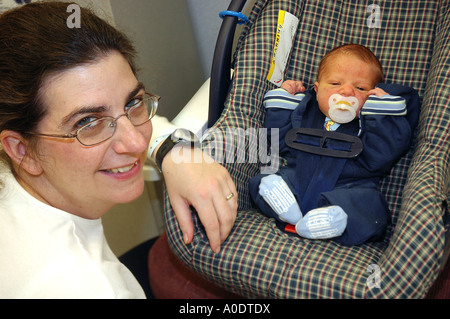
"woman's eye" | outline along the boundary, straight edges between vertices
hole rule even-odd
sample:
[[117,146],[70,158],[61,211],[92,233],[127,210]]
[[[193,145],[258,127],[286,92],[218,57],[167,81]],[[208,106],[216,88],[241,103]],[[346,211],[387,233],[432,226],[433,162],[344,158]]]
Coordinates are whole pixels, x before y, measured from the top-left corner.
[[76,123],[74,126],[74,130],[76,130],[80,128],[89,124],[98,119],[98,117],[90,116],[83,118],[77,122]]
[[126,111],[133,107],[138,105],[143,99],[141,98],[135,98],[131,100],[125,105],[125,111]]

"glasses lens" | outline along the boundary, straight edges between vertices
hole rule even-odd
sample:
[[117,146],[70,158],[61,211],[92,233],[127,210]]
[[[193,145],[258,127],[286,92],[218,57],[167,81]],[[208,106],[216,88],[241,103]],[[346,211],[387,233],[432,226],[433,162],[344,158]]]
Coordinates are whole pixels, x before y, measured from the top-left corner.
[[150,105],[148,107],[149,111],[149,115],[150,119],[155,115],[158,107],[159,99],[160,101],[160,96],[155,95],[151,95],[147,103]]
[[128,110],[128,117],[133,125],[139,125],[143,124],[152,118],[155,114],[158,103],[158,98],[155,96],[150,96],[136,104]]
[[110,138],[113,134],[115,130],[115,121],[113,118],[105,117],[96,120],[81,128],[78,132],[77,137],[80,143],[84,145],[89,146],[97,144],[102,142]]

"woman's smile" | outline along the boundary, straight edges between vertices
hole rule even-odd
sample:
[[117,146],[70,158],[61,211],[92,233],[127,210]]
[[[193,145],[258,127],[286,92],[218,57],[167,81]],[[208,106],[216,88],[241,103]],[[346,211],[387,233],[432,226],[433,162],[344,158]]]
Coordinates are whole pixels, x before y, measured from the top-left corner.
[[131,164],[115,168],[101,170],[102,173],[106,173],[109,176],[122,180],[127,180],[134,177],[135,176],[140,173],[141,173],[142,167],[141,162],[142,161],[138,160]]

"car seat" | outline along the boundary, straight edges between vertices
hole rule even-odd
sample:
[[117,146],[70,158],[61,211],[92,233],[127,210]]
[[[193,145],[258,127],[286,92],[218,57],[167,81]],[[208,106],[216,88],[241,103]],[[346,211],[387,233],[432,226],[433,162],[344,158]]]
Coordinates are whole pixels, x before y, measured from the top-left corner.
[[[449,184],[449,157],[450,85],[448,81],[450,60],[450,3],[446,0],[415,0],[377,1],[375,5],[372,0],[337,1],[295,0],[256,0],[243,32],[240,36],[231,67],[234,71],[230,86],[220,88],[221,92],[227,92],[225,100],[210,104],[211,114],[220,114],[217,119],[209,118],[210,127],[202,146],[228,169],[238,188],[239,198],[239,210],[235,226],[217,255],[210,249],[207,237],[194,211],[192,213],[196,230],[193,243],[186,246],[169,202],[166,197],[165,212],[168,243],[175,254],[187,266],[209,281],[235,294],[248,298],[422,298],[426,296],[442,269],[448,256]],[[265,93],[279,85],[268,80],[274,50],[279,48],[277,33],[280,27],[280,11],[299,18],[292,37],[292,48],[288,50],[285,68],[281,68],[281,78],[301,80],[308,88],[314,83],[319,61],[328,50],[345,43],[358,43],[369,47],[381,60],[385,73],[386,82],[411,86],[419,92],[422,106],[417,137],[412,148],[382,181],[380,187],[388,202],[392,215],[392,222],[383,240],[350,247],[340,245],[333,241],[305,239],[287,234],[276,227],[274,220],[264,216],[254,208],[249,196],[248,183],[250,178],[268,167],[269,154],[256,160],[250,155],[266,149],[262,139],[252,140],[247,132],[263,132],[264,114],[262,99]],[[211,74],[211,87],[216,82]]]

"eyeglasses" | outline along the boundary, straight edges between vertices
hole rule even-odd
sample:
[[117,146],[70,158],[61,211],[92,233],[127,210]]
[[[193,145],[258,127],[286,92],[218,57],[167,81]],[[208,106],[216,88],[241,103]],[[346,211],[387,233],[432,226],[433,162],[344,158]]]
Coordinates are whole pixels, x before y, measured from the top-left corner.
[[155,114],[157,109],[160,96],[146,93],[145,98],[141,99],[131,106],[127,106],[128,108],[124,114],[122,114],[115,118],[108,116],[99,118],[88,123],[80,128],[74,133],[59,135],[54,134],[30,133],[29,134],[38,136],[60,138],[76,138],[83,146],[91,146],[99,144],[107,140],[112,137],[116,129],[117,124],[116,123],[119,118],[125,115],[134,126],[139,126],[148,122]]

